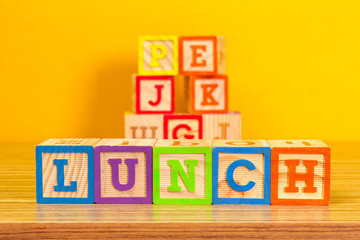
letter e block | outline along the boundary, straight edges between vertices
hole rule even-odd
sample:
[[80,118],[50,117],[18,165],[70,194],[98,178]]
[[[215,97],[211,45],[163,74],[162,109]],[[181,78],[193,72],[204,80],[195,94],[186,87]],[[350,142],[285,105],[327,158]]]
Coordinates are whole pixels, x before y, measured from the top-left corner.
[[225,73],[225,37],[207,36],[203,36],[201,37],[179,37],[179,57],[180,75],[220,75]]
[[164,113],[174,113],[174,76],[135,76],[135,112],[138,114]]
[[227,76],[224,75],[220,76],[190,76],[190,89],[189,87],[190,94],[186,94],[190,98],[186,100],[191,104],[186,104],[191,109],[187,109],[193,114],[212,113],[224,113],[228,112],[228,81]]
[[153,170],[154,178],[153,189],[154,199],[153,197],[154,204],[211,204],[212,199],[211,195],[212,191],[212,149],[209,140],[190,140],[158,140],[155,145],[154,150],[154,163]]
[[100,139],[50,139],[40,144],[36,148],[36,190],[38,203],[67,204],[87,204],[94,203],[94,193],[93,156],[94,146],[98,143]]
[[178,38],[175,36],[139,36],[139,64],[138,69],[140,75],[171,75],[173,76],[178,74]]
[[102,139],[96,146],[94,152],[94,168],[95,190],[95,203],[134,204],[148,204],[152,203],[152,157],[153,147],[155,143],[156,139]]
[[202,125],[202,115],[178,114],[174,114],[172,115],[164,115],[164,139],[203,139],[202,134],[203,130]]
[[330,149],[326,144],[319,140],[270,140],[269,143],[272,149],[271,170],[271,205],[328,205],[330,197]]
[[270,165],[271,149],[265,140],[248,141],[242,140],[213,140],[213,204],[270,204]]

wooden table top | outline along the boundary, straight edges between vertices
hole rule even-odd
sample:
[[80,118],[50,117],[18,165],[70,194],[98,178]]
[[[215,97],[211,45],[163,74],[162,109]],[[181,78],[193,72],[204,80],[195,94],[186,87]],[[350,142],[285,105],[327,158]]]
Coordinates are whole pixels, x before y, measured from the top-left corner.
[[[335,142],[329,144],[332,149],[331,178],[331,198],[329,206],[278,206],[266,205],[262,206],[242,205],[104,205],[97,204],[71,205],[38,205],[35,200],[35,144],[0,144],[0,236],[38,238],[39,236],[60,238],[71,237],[75,234],[80,234],[84,237],[96,236],[105,237],[119,236],[130,237],[227,237],[270,237],[269,232],[277,238],[296,236],[307,238],[324,238],[358,237],[360,233],[360,143],[349,143]],[[75,228],[79,231],[68,231]]]

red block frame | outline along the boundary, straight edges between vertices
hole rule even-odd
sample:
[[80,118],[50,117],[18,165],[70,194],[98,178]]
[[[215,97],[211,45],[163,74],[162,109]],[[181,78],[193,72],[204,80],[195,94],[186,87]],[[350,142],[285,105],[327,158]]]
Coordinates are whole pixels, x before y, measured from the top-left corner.
[[[190,79],[190,112],[193,114],[214,113],[227,113],[228,111],[228,77],[225,75],[219,75],[215,76],[191,76]],[[224,109],[220,110],[196,110],[195,107],[195,81],[199,80],[216,79],[220,79],[220,78],[224,80],[225,84],[224,85],[225,96]]]
[[[182,75],[216,75],[218,72],[217,51],[217,37],[215,36],[193,36],[191,37],[179,37],[179,73]],[[183,42],[187,40],[210,40],[214,42],[213,47],[214,47],[213,51],[214,55],[213,54],[214,60],[214,69],[212,72],[208,71],[184,71],[183,68],[183,62],[184,58],[183,53]]]
[[[137,76],[139,75],[135,76],[135,112],[138,114],[161,114],[174,113],[175,109],[175,105],[174,82],[174,76]],[[140,81],[143,80],[162,80],[166,81],[170,80],[171,82],[171,107],[170,111],[145,111],[141,110],[140,105],[141,94],[140,85]]]
[[[326,147],[303,148],[299,147],[285,147],[283,148],[279,147],[275,147],[270,151],[272,151],[271,156],[271,204],[274,205],[328,205],[330,198],[330,148]],[[312,154],[324,154],[324,199],[278,199],[278,173],[279,155],[280,153]]]
[[190,115],[192,114],[184,115],[180,115],[174,114],[176,115],[164,115],[164,139],[169,139],[168,136],[168,121],[174,119],[195,119],[199,121],[199,139],[202,139],[203,137],[203,122],[202,115]]

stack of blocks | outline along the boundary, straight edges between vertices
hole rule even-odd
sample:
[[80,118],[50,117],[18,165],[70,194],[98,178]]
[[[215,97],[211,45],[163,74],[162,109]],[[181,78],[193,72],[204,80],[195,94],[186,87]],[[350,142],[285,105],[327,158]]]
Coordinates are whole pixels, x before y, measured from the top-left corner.
[[[241,129],[240,112],[228,113],[228,80],[225,74],[225,37],[208,36],[196,37],[154,36],[141,36],[139,40],[139,60],[138,64],[139,74],[134,76],[134,108],[135,114],[125,113],[125,138],[181,139],[240,139]],[[179,74],[183,75],[186,95],[187,114],[175,114],[175,76]]]
[[125,204],[129,203],[158,204],[249,204],[299,205],[328,205],[330,196],[330,148],[320,140],[228,140],[224,139],[212,140],[186,139],[170,140],[136,139],[50,139],[37,146],[36,155],[37,203],[112,203]]

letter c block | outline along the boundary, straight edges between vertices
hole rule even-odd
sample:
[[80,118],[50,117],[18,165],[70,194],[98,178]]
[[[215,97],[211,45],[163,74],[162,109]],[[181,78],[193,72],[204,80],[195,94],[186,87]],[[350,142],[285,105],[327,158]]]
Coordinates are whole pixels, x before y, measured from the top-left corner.
[[270,204],[270,161],[271,149],[265,140],[248,141],[242,140],[213,140],[213,204]]
[[95,203],[124,204],[152,204],[152,155],[155,139],[102,139],[96,146],[94,152],[94,168],[95,190]]

